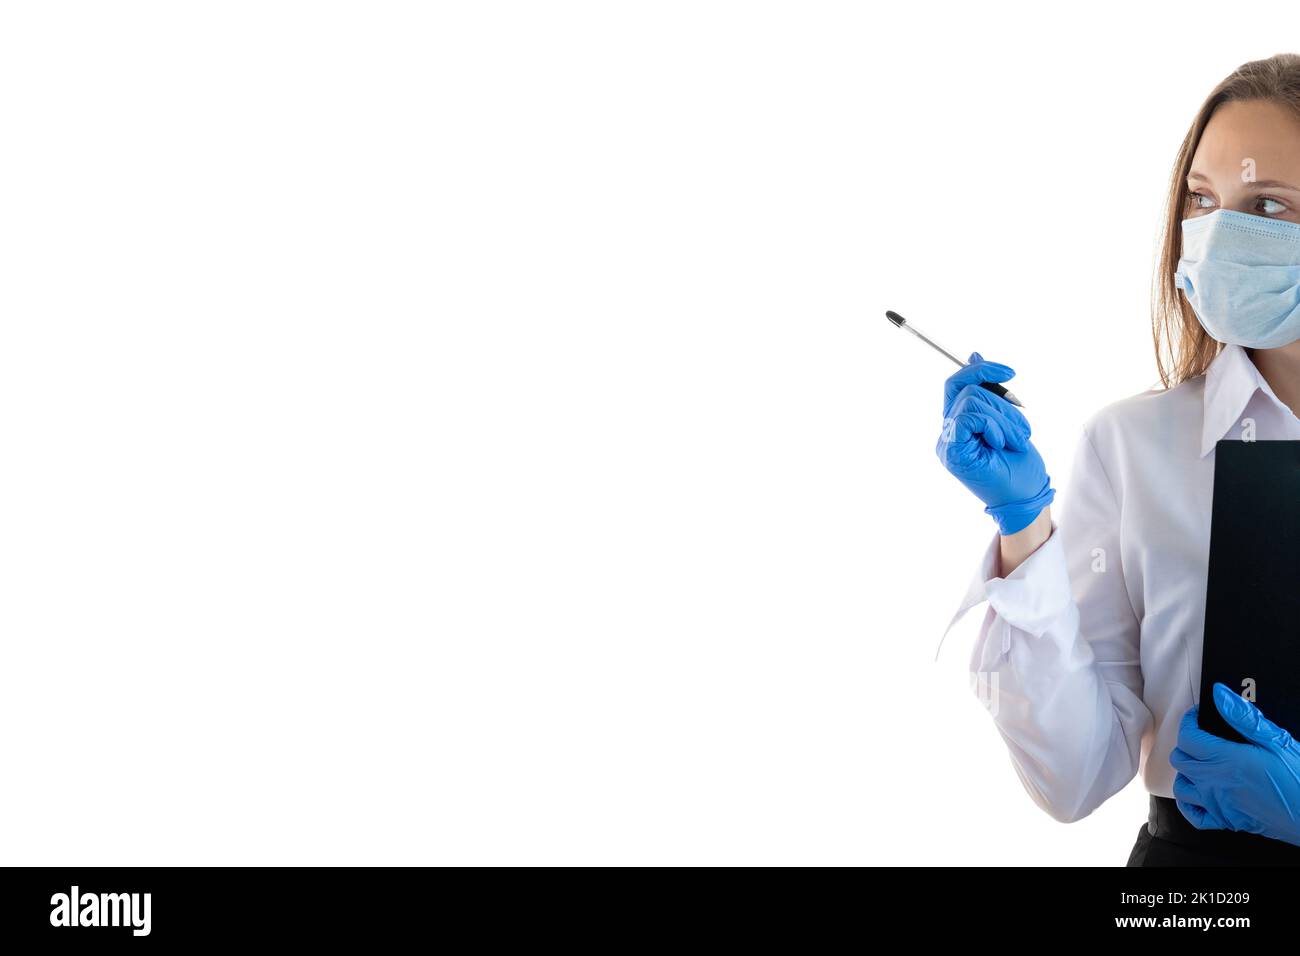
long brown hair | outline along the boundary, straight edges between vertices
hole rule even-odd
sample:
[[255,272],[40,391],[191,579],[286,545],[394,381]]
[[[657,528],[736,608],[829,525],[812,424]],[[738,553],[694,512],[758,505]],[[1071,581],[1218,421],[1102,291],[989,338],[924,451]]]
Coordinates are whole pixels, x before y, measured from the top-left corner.
[[1222,348],[1201,326],[1189,304],[1174,283],[1174,275],[1181,252],[1181,222],[1185,215],[1189,192],[1186,181],[1192,160],[1206,125],[1216,108],[1226,102],[1245,100],[1268,100],[1290,109],[1300,118],[1300,54],[1284,53],[1241,65],[1217,85],[1201,106],[1178,152],[1172,172],[1160,246],[1160,254],[1152,288],[1152,326],[1158,372],[1165,389],[1203,373]]

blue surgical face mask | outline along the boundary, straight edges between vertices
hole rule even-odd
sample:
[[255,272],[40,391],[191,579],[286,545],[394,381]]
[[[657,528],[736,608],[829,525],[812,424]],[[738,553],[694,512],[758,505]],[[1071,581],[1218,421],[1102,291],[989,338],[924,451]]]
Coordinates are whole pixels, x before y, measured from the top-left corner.
[[1182,289],[1204,329],[1217,341],[1254,348],[1275,348],[1300,339],[1300,224],[1218,208],[1212,213],[1182,221],[1182,254],[1175,273],[1175,284]]

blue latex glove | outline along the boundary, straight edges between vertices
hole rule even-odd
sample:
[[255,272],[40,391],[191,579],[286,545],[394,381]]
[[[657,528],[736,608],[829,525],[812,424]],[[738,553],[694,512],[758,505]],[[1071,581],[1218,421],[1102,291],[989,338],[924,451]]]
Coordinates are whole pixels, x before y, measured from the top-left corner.
[[1289,732],[1270,722],[1254,704],[1246,700],[1222,683],[1214,683],[1214,703],[1228,724],[1244,736],[1248,743],[1231,742],[1198,728],[1196,706],[1189,709],[1182,719],[1176,748],[1171,753],[1170,762],[1178,772],[1172,789],[1179,811],[1198,829],[1219,829],[1250,832],[1300,846],[1300,746]]
[[986,504],[985,511],[993,517],[1003,535],[1012,534],[1028,526],[1053,499],[1055,493],[1041,457],[1029,439],[1031,427],[1017,406],[979,386],[978,382],[1005,382],[1016,374],[1009,366],[985,361],[978,352],[972,352],[968,364],[946,379],[944,387],[944,426],[935,450],[940,460],[953,475]]

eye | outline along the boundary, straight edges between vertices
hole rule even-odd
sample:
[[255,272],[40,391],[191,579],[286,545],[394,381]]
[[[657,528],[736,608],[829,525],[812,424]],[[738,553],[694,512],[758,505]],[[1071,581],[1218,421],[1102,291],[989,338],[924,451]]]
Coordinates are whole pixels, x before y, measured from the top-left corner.
[[1276,215],[1287,211],[1286,205],[1280,201],[1269,197],[1260,197],[1257,203],[1264,204],[1270,204],[1276,208],[1267,209],[1261,210],[1268,215]]
[[1190,192],[1188,198],[1188,202],[1193,208],[1200,209],[1212,208],[1213,200],[1197,192]]

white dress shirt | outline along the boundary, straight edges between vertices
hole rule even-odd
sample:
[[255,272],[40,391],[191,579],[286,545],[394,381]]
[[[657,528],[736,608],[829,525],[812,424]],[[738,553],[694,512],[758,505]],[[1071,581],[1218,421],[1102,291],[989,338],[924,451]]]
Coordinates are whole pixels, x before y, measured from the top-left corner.
[[971,682],[1007,744],[1015,769],[1031,798],[1055,819],[1068,823],[1086,816],[1140,773],[1149,792],[1171,798],[1175,772],[1169,761],[1183,713],[1198,700],[1216,440],[1300,439],[1300,420],[1277,398],[1242,347],[1228,345],[1205,372],[1169,390],[1152,390],[1112,403],[1094,414],[1083,427],[1069,481],[1059,487],[1049,539],[1010,574],[999,578],[999,535],[994,532],[967,594],[948,629],[972,607],[987,600],[989,606],[970,658]]

